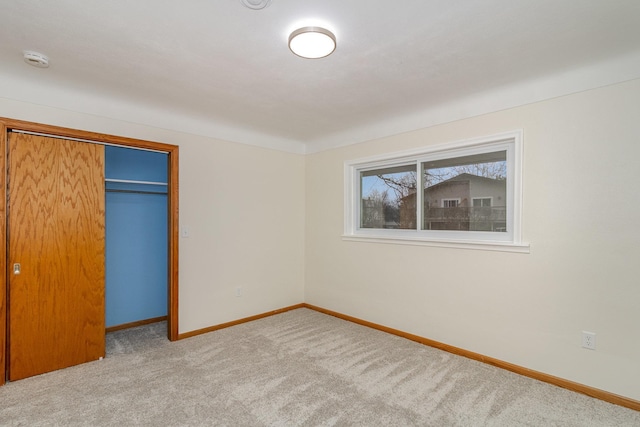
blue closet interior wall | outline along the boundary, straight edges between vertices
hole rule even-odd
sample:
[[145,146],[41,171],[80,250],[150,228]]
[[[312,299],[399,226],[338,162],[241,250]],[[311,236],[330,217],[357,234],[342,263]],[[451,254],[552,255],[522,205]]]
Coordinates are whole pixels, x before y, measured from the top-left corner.
[[106,207],[106,327],[114,326],[167,315],[168,287],[168,247],[167,186],[109,182],[110,179],[167,183],[168,159],[167,154],[106,145],[105,149]]

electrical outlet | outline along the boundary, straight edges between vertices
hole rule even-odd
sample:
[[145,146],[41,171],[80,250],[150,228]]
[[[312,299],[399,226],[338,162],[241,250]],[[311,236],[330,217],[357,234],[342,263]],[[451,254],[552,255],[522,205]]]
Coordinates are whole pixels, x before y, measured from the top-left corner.
[[235,292],[235,296],[237,297],[241,297],[243,293],[243,291],[242,287],[236,287]]
[[596,349],[596,334],[592,332],[584,331],[582,333],[582,347],[587,349],[594,350]]

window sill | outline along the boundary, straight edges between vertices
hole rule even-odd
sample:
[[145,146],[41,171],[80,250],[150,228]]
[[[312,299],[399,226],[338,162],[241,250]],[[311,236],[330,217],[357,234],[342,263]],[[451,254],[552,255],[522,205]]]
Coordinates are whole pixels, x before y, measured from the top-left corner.
[[345,241],[407,245],[450,248],[476,250],[494,251],[518,253],[530,253],[530,245],[526,243],[495,242],[487,241],[451,240],[444,240],[417,238],[408,238],[406,237],[400,238],[396,236],[388,236],[348,235],[343,235],[341,240]]

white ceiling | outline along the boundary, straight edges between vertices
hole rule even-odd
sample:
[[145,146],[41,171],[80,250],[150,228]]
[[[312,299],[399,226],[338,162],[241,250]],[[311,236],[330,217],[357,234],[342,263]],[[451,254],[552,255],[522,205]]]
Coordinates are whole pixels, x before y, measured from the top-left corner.
[[[274,0],[263,10],[249,10],[238,0],[0,0],[0,97],[240,142],[303,153],[354,143],[640,77],[640,0]],[[333,31],[338,39],[336,52],[324,59],[306,60],[293,55],[287,48],[288,33],[305,24],[319,24]],[[51,67],[40,70],[23,62],[22,50],[34,50],[49,56]]]

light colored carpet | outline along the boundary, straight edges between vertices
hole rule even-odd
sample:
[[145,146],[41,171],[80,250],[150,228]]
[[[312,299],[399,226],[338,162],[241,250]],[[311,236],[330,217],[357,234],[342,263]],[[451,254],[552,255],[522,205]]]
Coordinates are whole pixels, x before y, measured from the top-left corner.
[[108,334],[108,355],[106,359],[11,383],[0,388],[0,425],[5,426],[188,426],[204,425],[253,426],[640,426],[640,412],[613,405],[403,339],[306,309],[300,309],[173,343],[165,338],[166,325],[162,323]]

